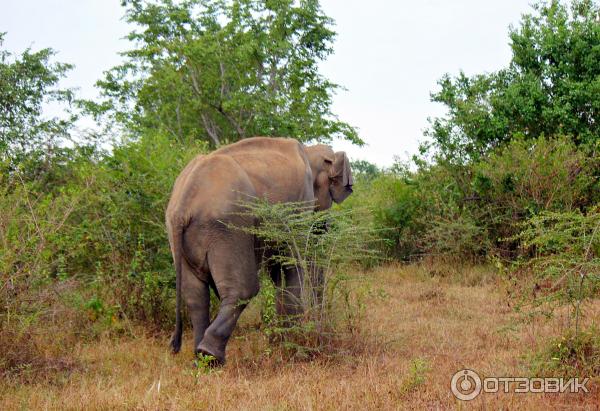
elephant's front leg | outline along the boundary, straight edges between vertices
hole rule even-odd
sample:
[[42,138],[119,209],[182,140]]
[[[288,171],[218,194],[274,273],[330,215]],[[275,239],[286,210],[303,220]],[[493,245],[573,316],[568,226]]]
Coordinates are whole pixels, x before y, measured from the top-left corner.
[[299,267],[293,266],[283,269],[279,266],[273,267],[272,276],[278,291],[277,304],[277,312],[284,317],[287,324],[291,325],[290,320],[297,318],[304,313],[307,308],[320,310],[322,305],[324,288],[324,270],[316,264],[311,262],[308,267],[308,273],[306,273]]
[[302,292],[304,279],[303,270],[299,267],[291,266],[283,269],[283,281],[278,285],[279,289],[279,295],[277,301],[277,309],[279,314],[287,318],[286,320],[294,319],[303,313],[304,309],[303,310]]
[[321,310],[323,301],[323,296],[325,284],[324,269],[313,262],[311,262],[309,268],[310,266],[310,274],[307,282],[311,292],[310,295],[312,299],[310,304],[316,308],[316,309]]

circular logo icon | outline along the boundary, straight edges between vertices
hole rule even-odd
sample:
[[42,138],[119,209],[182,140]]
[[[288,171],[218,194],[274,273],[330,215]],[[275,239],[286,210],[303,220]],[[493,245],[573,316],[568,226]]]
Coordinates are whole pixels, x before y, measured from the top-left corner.
[[467,401],[474,399],[480,394],[482,387],[482,382],[480,377],[475,371],[468,369],[463,369],[454,374],[451,381],[451,390],[454,396],[460,400]]

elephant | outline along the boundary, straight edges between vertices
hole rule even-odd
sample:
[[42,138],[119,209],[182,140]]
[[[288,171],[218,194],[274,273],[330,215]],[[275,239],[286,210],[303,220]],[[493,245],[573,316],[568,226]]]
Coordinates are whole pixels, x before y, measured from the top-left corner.
[[[258,250],[258,240],[246,231],[231,227],[250,227],[258,223],[254,218],[243,212],[243,202],[251,198],[265,199],[270,203],[295,202],[309,202],[316,211],[330,208],[333,202],[341,204],[352,192],[353,180],[349,161],[345,152],[334,152],[331,147],[321,144],[306,146],[293,138],[251,137],[220,148],[206,155],[199,155],[190,162],[176,179],[165,215],[168,236],[176,273],[176,324],[171,343],[172,353],[179,353],[182,342],[182,298],[186,303],[193,327],[195,353],[213,356],[215,365],[225,364],[225,348],[238,319],[248,302],[259,290],[258,272],[261,256]],[[299,308],[290,299],[299,297],[299,274],[286,270],[278,276],[285,277],[286,295],[291,295],[282,305],[284,311],[297,312]],[[209,315],[209,287],[213,289],[220,300],[220,309],[211,323]],[[283,285],[283,279],[272,274],[276,285]]]

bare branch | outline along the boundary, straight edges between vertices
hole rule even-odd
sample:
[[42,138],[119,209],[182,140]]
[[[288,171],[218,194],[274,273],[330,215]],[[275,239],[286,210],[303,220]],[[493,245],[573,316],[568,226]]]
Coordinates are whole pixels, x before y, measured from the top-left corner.
[[216,147],[220,146],[220,141],[215,124],[211,121],[205,113],[201,113],[200,117],[201,117],[204,127],[207,132],[207,133],[215,145]]

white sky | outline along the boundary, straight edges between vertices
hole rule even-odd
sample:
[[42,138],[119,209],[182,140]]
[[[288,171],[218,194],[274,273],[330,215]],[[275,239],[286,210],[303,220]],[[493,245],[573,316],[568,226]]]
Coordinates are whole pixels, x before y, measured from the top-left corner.
[[[344,142],[334,142],[334,149],[347,151],[351,159],[365,159],[383,166],[391,165],[396,155],[404,160],[415,153],[428,125],[427,118],[443,114],[443,107],[429,101],[430,92],[437,89],[436,82],[444,73],[457,74],[461,69],[470,74],[494,71],[507,65],[510,59],[508,40],[508,26],[519,22],[521,14],[531,11],[529,0],[320,0],[325,13],[336,20],[337,39],[334,54],[322,66],[322,72],[329,79],[346,87],[335,98],[333,110],[343,120],[357,127],[361,136],[369,146],[358,148]],[[35,50],[49,46],[59,52],[56,61],[76,64],[63,85],[79,88],[79,97],[91,98],[97,95],[93,85],[105,71],[121,62],[118,52],[128,49],[127,41],[121,39],[130,31],[121,19],[123,12],[118,0],[0,0],[0,32],[6,32],[5,47],[12,52],[21,52],[29,45]]]

